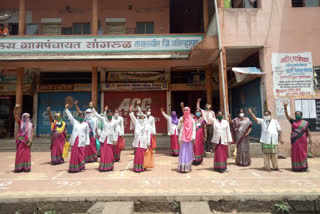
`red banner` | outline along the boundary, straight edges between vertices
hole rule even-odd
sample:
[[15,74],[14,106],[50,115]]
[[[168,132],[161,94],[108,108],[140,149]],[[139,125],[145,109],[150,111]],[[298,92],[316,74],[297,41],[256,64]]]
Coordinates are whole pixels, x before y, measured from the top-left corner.
[[133,133],[130,129],[130,118],[128,114],[129,112],[129,107],[132,105],[134,108],[135,116],[137,112],[136,104],[139,99],[141,99],[141,108],[144,113],[147,107],[151,107],[152,112],[151,114],[155,119],[156,129],[157,133],[167,133],[167,121],[162,115],[160,111],[162,107],[166,110],[166,91],[155,91],[151,92],[104,92],[104,106],[108,105],[111,110],[119,109],[120,114],[124,119],[125,133]]

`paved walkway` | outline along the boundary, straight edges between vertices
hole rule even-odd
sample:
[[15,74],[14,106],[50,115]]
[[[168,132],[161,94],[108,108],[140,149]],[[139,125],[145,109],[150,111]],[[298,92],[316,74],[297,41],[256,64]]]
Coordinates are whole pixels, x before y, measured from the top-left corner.
[[309,159],[310,173],[295,173],[290,170],[290,159],[279,160],[279,165],[282,171],[267,172],[262,169],[263,163],[263,158],[253,158],[251,167],[239,167],[235,165],[233,159],[229,159],[229,171],[223,174],[213,171],[213,158],[205,158],[203,164],[199,166],[194,166],[191,173],[177,173],[178,158],[170,156],[168,152],[159,151],[155,155],[155,168],[139,174],[132,172],[133,158],[133,151],[123,151],[121,161],[115,164],[115,170],[111,172],[100,173],[97,169],[98,163],[87,164],[84,172],[73,174],[68,174],[68,160],[62,165],[50,166],[50,152],[32,152],[32,171],[28,173],[13,173],[15,153],[11,152],[0,152],[0,201],[14,200],[18,198],[31,199],[37,198],[46,199],[59,197],[59,200],[76,198],[91,199],[100,197],[107,199],[127,200],[131,197],[138,197],[142,201],[144,196],[155,199],[161,197],[165,199],[198,199],[209,200],[246,198],[266,200],[276,200],[285,197],[316,197],[320,195],[320,158]]

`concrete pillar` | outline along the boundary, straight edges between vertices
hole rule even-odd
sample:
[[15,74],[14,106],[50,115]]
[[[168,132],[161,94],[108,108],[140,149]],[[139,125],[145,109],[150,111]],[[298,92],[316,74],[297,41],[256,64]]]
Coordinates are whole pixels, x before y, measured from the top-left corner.
[[[167,111],[166,110],[164,107],[164,111],[169,115],[171,115],[172,108],[171,105],[171,92],[170,88],[171,90],[170,84],[171,86],[171,68],[166,68],[165,71],[164,78],[168,85],[168,89],[166,95]],[[169,127],[167,127],[167,132],[169,131]]]
[[[20,104],[21,108],[21,112],[17,112],[21,115],[23,110],[23,84],[24,68],[17,68],[16,75],[16,104]],[[15,124],[15,131],[14,129],[15,136],[17,135],[18,131],[18,126],[16,122]]]
[[[226,50],[223,46],[222,50],[223,66],[223,70],[222,72],[221,70],[220,59],[219,62],[219,82],[220,100],[220,110],[223,110],[224,114],[228,114],[229,112],[229,107],[228,90],[228,84],[227,69],[226,54]],[[223,94],[223,83],[224,81],[224,86],[225,94]],[[224,100],[226,103],[226,110],[224,107]],[[225,78],[222,78],[222,73],[223,71],[224,77]]]
[[105,72],[100,71],[100,77],[101,93],[101,101],[100,105],[102,114],[104,110],[104,94],[103,87],[104,89],[103,85],[105,84],[105,80],[106,74]]
[[209,10],[208,0],[203,0],[203,17],[204,29],[204,33],[206,33],[208,29],[209,23],[209,19],[208,8]]
[[26,17],[25,4],[25,0],[20,0],[19,3],[19,35],[24,35],[25,33],[25,21]]
[[206,90],[207,103],[212,105],[212,86],[213,88],[212,81],[212,69],[209,67],[207,67],[205,71],[205,76],[206,86],[207,92]]
[[98,99],[97,100],[98,92],[98,74],[97,67],[92,67],[92,100],[94,108],[97,109]]
[[217,4],[218,8],[224,8],[224,0],[217,0]]
[[91,30],[91,34],[96,35],[98,35],[98,0],[92,0],[92,15]]

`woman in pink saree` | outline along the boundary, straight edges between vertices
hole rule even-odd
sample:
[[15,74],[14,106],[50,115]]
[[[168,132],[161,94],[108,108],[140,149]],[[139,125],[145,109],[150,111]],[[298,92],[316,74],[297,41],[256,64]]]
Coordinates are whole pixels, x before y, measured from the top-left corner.
[[308,139],[309,137],[309,142],[310,146],[312,144],[311,135],[309,129],[309,125],[308,121],[302,120],[302,112],[298,111],[295,112],[295,120],[290,117],[287,110],[287,103],[284,103],[284,108],[286,117],[290,122],[292,126],[291,139],[291,153],[292,171],[297,172],[304,172],[308,170],[308,160],[307,162],[308,154]]
[[[235,137],[235,142],[237,147],[236,164],[236,165],[241,166],[250,166],[251,164],[250,151],[249,139],[249,135],[252,129],[252,124],[248,117],[245,117],[244,110],[240,109],[238,117],[234,118],[231,122],[232,127]],[[230,119],[231,120],[231,116]]]
[[31,147],[33,136],[33,125],[30,121],[30,114],[26,113],[23,114],[21,119],[19,118],[17,114],[17,109],[21,107],[18,103],[15,107],[14,112],[14,117],[16,121],[18,124],[19,130],[18,135],[16,141],[16,153],[15,164],[15,168],[14,172],[30,172],[31,170]]
[[64,145],[66,140],[66,123],[63,121],[60,113],[56,113],[56,114],[53,120],[53,118],[50,111],[50,106],[49,108],[48,106],[47,111],[51,125],[51,147],[50,145],[51,153],[51,162],[53,165],[60,164],[64,163],[64,160],[62,156],[63,152]]

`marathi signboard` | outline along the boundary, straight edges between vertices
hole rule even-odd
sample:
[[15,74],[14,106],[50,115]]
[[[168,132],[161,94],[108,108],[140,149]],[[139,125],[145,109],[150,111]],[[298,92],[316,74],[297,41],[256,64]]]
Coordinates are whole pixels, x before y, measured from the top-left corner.
[[120,36],[114,37],[110,36],[108,37],[104,36],[98,37],[20,37],[14,38],[12,37],[2,38],[0,42],[0,53],[86,53],[90,52],[94,53],[101,52],[149,52],[188,51],[196,44],[203,39],[203,35],[186,35],[180,36],[169,35],[165,36]]
[[130,126],[129,107],[133,105],[135,114],[137,113],[136,104],[139,99],[141,99],[141,108],[144,113],[147,107],[151,107],[152,111],[152,114],[155,118],[156,129],[157,133],[167,133],[167,121],[163,116],[160,111],[162,107],[166,109],[166,91],[158,91],[156,92],[138,92],[140,93],[134,92],[104,92],[104,105],[108,105],[111,110],[118,109],[120,113],[124,120],[125,133],[132,133],[132,130],[130,130]]
[[39,84],[38,86],[38,90],[41,91],[76,91],[91,91],[92,87],[91,88],[91,84],[87,84],[77,83],[75,84],[71,83],[69,84]]
[[273,85],[274,93],[274,97],[309,97],[314,95],[314,82],[312,62],[312,56],[310,52],[304,53],[296,53],[292,54],[286,53],[273,53],[272,56]]
[[115,90],[120,91],[118,90],[129,91],[142,91],[161,90],[168,90],[168,84],[166,83],[106,83],[105,86],[106,87],[102,89],[106,91],[111,91]]

